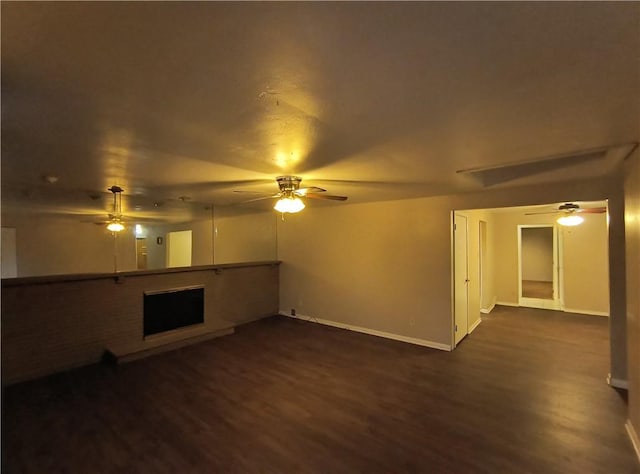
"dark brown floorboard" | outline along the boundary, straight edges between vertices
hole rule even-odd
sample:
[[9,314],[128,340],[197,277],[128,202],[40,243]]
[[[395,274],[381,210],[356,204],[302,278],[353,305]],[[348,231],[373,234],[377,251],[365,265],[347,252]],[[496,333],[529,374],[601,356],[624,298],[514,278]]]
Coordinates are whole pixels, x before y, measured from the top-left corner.
[[420,472],[431,473],[640,473],[640,468],[624,428],[626,409],[624,399],[604,382],[608,369],[607,319],[531,309],[509,309],[497,307],[452,354],[277,316],[241,327],[236,334],[116,367],[94,366],[6,388],[3,395],[2,473],[31,473],[213,473],[217,472],[260,473],[382,473]]
[[539,281],[526,280],[522,280],[522,296],[525,297],[543,299],[553,299],[553,282]]

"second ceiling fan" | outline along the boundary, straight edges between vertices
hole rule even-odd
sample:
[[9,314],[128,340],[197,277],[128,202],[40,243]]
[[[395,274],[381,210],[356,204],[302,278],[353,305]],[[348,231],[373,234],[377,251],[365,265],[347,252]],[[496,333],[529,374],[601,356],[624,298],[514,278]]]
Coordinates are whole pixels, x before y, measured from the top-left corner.
[[565,203],[560,205],[559,205],[557,209],[552,211],[538,212],[527,213],[524,215],[554,214],[558,213],[562,214],[557,220],[558,223],[564,226],[573,226],[581,224],[585,219],[578,214],[583,213],[605,213],[608,209],[604,207],[581,208],[579,204],[573,203]]

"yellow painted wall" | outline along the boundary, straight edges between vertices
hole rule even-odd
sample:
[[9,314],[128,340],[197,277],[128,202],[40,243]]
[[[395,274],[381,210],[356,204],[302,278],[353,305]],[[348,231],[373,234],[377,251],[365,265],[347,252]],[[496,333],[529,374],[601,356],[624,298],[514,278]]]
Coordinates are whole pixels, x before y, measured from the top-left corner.
[[288,311],[293,307],[300,314],[447,345],[451,343],[451,211],[442,199],[433,206],[428,206],[425,199],[410,200],[324,207],[310,205],[301,213],[278,222],[278,254],[283,263],[281,267],[281,309]]
[[[629,419],[630,429],[636,437],[640,436],[640,151],[636,150],[633,156],[627,160],[625,174],[625,205],[627,272],[627,319],[629,403]],[[637,447],[639,458],[640,456],[640,443]]]
[[574,227],[562,227],[564,274],[564,306],[566,311],[582,312],[609,313],[609,284],[607,219],[606,214],[589,214],[584,216],[585,220],[581,225]]

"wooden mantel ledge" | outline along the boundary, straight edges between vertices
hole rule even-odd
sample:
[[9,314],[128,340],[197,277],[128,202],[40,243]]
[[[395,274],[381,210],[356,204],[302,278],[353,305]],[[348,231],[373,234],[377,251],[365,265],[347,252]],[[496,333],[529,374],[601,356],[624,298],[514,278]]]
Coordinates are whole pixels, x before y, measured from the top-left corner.
[[170,268],[106,273],[70,274],[51,275],[13,278],[3,278],[1,281],[2,287],[19,286],[90,280],[114,279],[116,282],[124,278],[175,273],[210,271],[260,266],[277,266],[282,262],[278,260],[272,261],[264,261],[220,264]]

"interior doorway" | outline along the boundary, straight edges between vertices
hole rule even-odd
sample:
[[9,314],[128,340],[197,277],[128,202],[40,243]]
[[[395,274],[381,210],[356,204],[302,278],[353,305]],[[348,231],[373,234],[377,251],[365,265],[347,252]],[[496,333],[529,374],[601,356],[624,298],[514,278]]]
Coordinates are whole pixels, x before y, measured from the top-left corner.
[[561,309],[559,286],[558,254],[559,250],[557,226],[553,225],[518,225],[518,297],[520,306],[543,309],[552,309],[557,310]]
[[166,234],[167,268],[180,267],[187,267],[191,266],[192,258],[192,233],[191,229],[186,231],[180,231],[170,232]]
[[138,270],[147,270],[147,258],[148,254],[147,251],[147,238],[136,238],[136,265]]
[[[584,221],[576,227],[558,225],[558,203],[514,207],[452,210],[451,215],[451,302],[451,345],[453,349],[466,335],[472,334],[477,327],[481,327],[484,320],[490,320],[494,307],[513,307],[522,306],[587,315],[609,317],[609,242],[607,214],[600,212],[583,212]],[[546,275],[536,275],[522,269],[522,234],[536,228],[546,228],[539,231],[546,236],[547,246],[546,255],[537,259],[546,265]],[[580,203],[585,209],[605,207],[607,202],[595,201]]]

